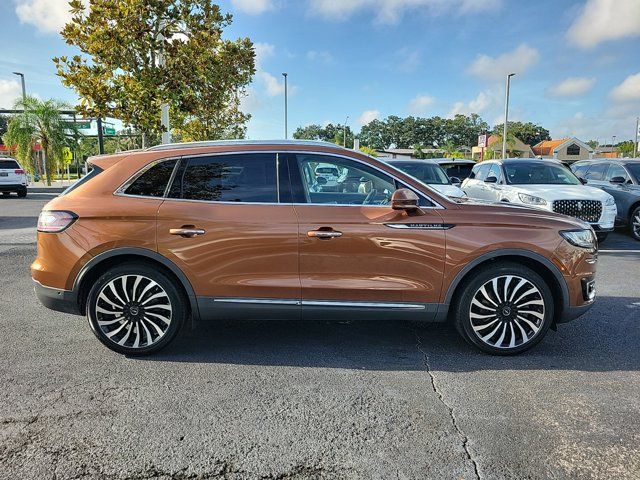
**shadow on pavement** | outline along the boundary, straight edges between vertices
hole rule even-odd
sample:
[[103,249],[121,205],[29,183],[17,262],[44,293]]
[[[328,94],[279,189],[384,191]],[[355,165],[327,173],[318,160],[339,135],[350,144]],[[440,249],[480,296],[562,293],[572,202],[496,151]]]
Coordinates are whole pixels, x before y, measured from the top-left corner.
[[186,329],[174,343],[158,354],[139,359],[147,361],[237,364],[401,371],[424,369],[424,357],[418,347],[428,355],[433,368],[449,371],[557,369],[587,371],[640,370],[640,298],[601,297],[594,307],[582,318],[560,326],[558,332],[550,331],[542,342],[532,350],[516,357],[494,357],[479,352],[464,342],[450,324],[428,324],[417,322],[341,321],[232,321],[207,323],[193,330]]
[[20,216],[6,217],[0,216],[0,229],[12,229],[33,227],[34,229],[37,227],[38,217],[28,216]]

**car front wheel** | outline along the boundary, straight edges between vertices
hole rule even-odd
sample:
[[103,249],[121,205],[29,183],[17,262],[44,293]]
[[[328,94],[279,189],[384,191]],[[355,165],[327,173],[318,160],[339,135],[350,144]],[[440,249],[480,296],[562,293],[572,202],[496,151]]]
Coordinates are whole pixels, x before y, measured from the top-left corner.
[[640,241],[640,205],[634,209],[631,215],[629,223],[631,236],[635,239]]
[[98,339],[106,346],[116,352],[129,355],[142,355],[155,352],[163,348],[173,340],[185,320],[187,313],[186,301],[173,280],[163,273],[147,265],[134,263],[113,268],[104,273],[91,288],[87,300],[87,316],[92,330]]
[[534,271],[518,264],[502,263],[484,269],[464,284],[454,311],[454,319],[457,331],[470,343],[485,352],[498,355],[507,355],[520,353],[532,347],[542,340],[553,320],[554,306],[552,294],[546,282]]

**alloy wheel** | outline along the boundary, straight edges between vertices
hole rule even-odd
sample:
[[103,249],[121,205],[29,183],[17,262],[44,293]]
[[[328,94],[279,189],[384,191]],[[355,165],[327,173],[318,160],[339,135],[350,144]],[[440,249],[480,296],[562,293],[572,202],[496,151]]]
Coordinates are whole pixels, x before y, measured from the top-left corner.
[[475,293],[471,302],[469,313],[470,321],[474,332],[482,342],[494,348],[507,349],[518,347],[531,341],[542,328],[545,317],[545,304],[543,296],[539,289],[530,281],[522,277],[514,275],[504,275],[493,278],[482,285]]
[[100,291],[97,297],[95,308],[97,322],[104,335],[112,342],[124,347],[135,348],[147,347],[156,343],[165,335],[171,323],[172,315],[172,309],[171,302],[167,293],[160,284],[147,277],[139,275],[123,275],[108,282]]
[[632,227],[634,235],[636,238],[640,238],[640,209],[636,210],[635,215],[632,220]]

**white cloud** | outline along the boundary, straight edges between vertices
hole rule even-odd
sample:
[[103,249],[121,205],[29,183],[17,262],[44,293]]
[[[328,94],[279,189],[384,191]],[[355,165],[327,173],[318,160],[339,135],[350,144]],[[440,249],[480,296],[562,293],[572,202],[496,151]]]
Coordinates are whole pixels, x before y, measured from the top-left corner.
[[412,115],[423,115],[427,113],[428,109],[435,101],[434,97],[427,95],[418,95],[409,102],[407,107],[407,111]]
[[[21,23],[30,24],[34,26],[40,31],[44,33],[58,33],[71,18],[71,14],[69,10],[69,4],[68,0],[14,0],[15,5],[15,11]],[[83,3],[87,4],[89,0],[84,0]]]
[[568,30],[567,37],[573,43],[583,48],[591,48],[604,41],[640,35],[640,2],[636,0],[588,0],[581,13]]
[[553,86],[548,90],[550,95],[560,97],[579,96],[584,94],[591,90],[595,83],[595,78],[577,77],[570,77]]
[[253,45],[255,56],[256,68],[259,69],[262,67],[264,61],[268,58],[273,56],[275,52],[275,46],[269,43],[255,42]]
[[271,0],[231,0],[232,5],[237,9],[251,15],[258,15],[263,13],[273,8],[273,4]]
[[422,62],[421,57],[421,52],[417,50],[413,50],[406,48],[401,48],[396,54],[398,64],[393,65],[393,68],[398,70],[404,73],[413,73],[420,66]]
[[615,87],[610,93],[610,97],[617,102],[625,102],[640,101],[640,73],[629,76],[620,84]]
[[311,12],[332,20],[344,20],[361,11],[370,11],[374,13],[376,23],[387,24],[397,24],[407,11],[421,9],[432,15],[440,15],[448,13],[454,13],[462,15],[494,10],[501,6],[503,0],[308,0]]
[[468,69],[470,73],[482,79],[494,81],[497,80],[502,80],[510,73],[522,74],[539,60],[540,55],[536,49],[525,44],[521,44],[514,50],[495,57],[491,57],[487,55],[478,55],[476,59]]
[[480,91],[476,98],[467,103],[459,101],[460,102],[455,102],[448,114],[447,117],[451,118],[458,114],[467,115],[473,113],[482,113],[486,111],[491,107],[493,107],[499,104],[499,94],[498,90]]
[[381,113],[377,110],[368,110],[366,111],[365,111],[360,115],[358,119],[358,123],[362,126],[366,125],[374,120],[379,118]]
[[[272,97],[283,95],[285,90],[284,78],[279,78],[267,72],[260,71],[256,74],[260,81],[262,82],[267,96]],[[294,95],[298,92],[298,87],[289,83],[287,87],[288,89],[288,95]]]
[[306,55],[308,60],[320,62],[325,64],[329,64],[333,62],[333,57],[330,52],[324,51],[320,51],[312,50],[308,51]]
[[21,94],[21,86],[19,82],[13,79],[9,80],[4,79],[0,79],[0,108],[9,109],[13,107],[15,102]]

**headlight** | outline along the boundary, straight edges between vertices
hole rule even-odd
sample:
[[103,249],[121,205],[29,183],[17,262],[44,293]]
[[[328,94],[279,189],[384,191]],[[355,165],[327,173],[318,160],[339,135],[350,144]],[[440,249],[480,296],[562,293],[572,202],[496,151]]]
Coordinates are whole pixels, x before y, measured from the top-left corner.
[[571,230],[561,231],[560,235],[571,244],[578,247],[589,249],[597,249],[597,241],[595,235],[591,229],[583,229],[581,230]]
[[522,193],[518,194],[520,201],[521,201],[526,204],[533,205],[539,205],[537,206],[547,205],[547,201],[542,198]]
[[611,206],[615,205],[615,201],[614,197],[610,196],[606,199],[604,203],[605,206]]

